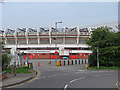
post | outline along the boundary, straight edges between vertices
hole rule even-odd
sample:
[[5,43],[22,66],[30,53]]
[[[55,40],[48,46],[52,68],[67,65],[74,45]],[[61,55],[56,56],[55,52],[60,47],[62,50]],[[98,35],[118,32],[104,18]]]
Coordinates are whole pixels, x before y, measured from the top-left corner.
[[16,62],[14,62],[14,76],[16,76]]
[[97,49],[97,68],[99,68],[99,55],[98,46]]
[[[55,22],[56,35],[56,37],[55,41],[56,39],[55,44],[55,48],[57,52],[57,22]],[[57,63],[57,54],[55,54],[55,63]]]
[[13,74],[13,65],[11,65],[11,74]]
[[[57,51],[57,23],[63,23],[61,22],[55,22],[56,35],[56,43],[55,41],[56,53]],[[57,53],[55,56],[55,61],[57,64]]]

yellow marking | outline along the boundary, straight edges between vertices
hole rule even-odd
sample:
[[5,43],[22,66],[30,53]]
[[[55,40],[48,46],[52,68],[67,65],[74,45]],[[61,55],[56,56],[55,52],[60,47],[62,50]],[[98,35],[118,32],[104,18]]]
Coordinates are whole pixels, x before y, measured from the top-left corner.
[[87,63],[86,65],[86,70],[87,68]]
[[20,84],[7,87],[5,88],[10,88],[17,87],[23,85],[27,83],[29,83],[35,80],[39,77],[40,77],[41,74],[39,70],[37,70],[37,74],[34,78],[30,80]]
[[120,90],[120,81],[119,83],[117,82],[116,81],[116,85],[119,90]]

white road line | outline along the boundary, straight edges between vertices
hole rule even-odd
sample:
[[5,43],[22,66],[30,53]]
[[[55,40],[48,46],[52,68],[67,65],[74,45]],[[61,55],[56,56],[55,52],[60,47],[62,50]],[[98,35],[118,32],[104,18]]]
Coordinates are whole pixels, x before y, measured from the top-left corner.
[[52,75],[55,76],[57,75]]
[[113,75],[111,74],[100,74],[98,75],[94,75],[92,76],[97,76],[108,75]]
[[69,86],[68,85],[78,80],[84,79],[86,77],[82,77],[80,78],[74,79],[69,82],[69,84],[66,84],[64,88],[64,90],[67,90],[65,89]]
[[49,76],[47,77],[51,77],[53,76]]
[[67,90],[65,89],[69,86],[67,85],[65,85],[64,90]]
[[42,78],[46,78],[46,76],[42,76],[44,77],[40,77]]

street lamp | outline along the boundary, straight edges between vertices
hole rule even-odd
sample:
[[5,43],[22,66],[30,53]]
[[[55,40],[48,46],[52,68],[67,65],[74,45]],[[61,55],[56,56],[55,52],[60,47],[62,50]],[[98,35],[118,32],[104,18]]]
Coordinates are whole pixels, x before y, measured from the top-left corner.
[[[55,26],[56,32],[56,43],[55,41],[56,53],[57,51],[57,25],[58,23],[62,23],[62,21],[58,22],[55,22]],[[55,60],[57,64],[57,54],[55,54],[56,56],[56,60]]]

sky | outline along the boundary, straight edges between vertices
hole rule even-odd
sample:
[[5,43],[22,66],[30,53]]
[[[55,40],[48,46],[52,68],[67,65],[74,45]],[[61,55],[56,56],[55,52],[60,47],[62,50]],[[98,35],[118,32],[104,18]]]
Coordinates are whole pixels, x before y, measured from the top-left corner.
[[62,27],[66,26],[67,27],[86,26],[98,24],[107,23],[117,21],[118,17],[118,3],[116,2],[6,2],[2,4],[2,27],[3,29],[8,28],[14,29],[18,27],[23,28],[32,27],[30,28],[47,27],[54,27],[56,21],[61,21],[64,23],[58,24],[58,27]]

